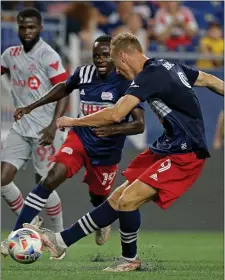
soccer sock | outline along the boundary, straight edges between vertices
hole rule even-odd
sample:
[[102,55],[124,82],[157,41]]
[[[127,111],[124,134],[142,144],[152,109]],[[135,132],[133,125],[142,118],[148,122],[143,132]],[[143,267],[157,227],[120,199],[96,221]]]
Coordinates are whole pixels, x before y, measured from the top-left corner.
[[23,226],[23,223],[30,223],[34,218],[34,217],[40,213],[44,207],[46,202],[52,191],[44,189],[42,185],[38,184],[29,194],[26,199],[24,203],[24,205],[17,220],[16,224],[13,230],[15,231]]
[[118,211],[119,220],[120,224],[120,233],[122,249],[122,256],[125,258],[133,260],[137,255],[137,239],[138,233],[141,223],[141,219],[139,210],[138,209],[134,211]]
[[102,228],[107,226],[113,223],[118,217],[118,212],[111,207],[107,200],[105,202],[96,208],[91,212],[85,215],[69,228],[60,233],[57,233],[56,236],[58,245],[65,248],[68,247],[82,238],[90,234],[95,231],[99,228]]
[[59,232],[63,231],[63,223],[62,210],[60,197],[56,191],[53,191],[49,197],[47,201],[45,206],[46,208],[46,213],[49,217],[51,222],[52,227],[54,232]]
[[22,194],[17,186],[12,182],[7,185],[1,187],[1,194],[4,199],[9,206],[12,211],[18,216],[20,213],[22,209],[24,200]]

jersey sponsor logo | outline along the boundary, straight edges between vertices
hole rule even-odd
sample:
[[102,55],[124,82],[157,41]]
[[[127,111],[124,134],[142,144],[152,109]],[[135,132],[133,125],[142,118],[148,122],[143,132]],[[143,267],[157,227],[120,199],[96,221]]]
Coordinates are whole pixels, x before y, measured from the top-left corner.
[[186,87],[191,88],[191,85],[189,83],[187,78],[185,74],[181,72],[178,72],[178,75],[181,81]]
[[10,56],[19,56],[22,50],[22,46],[18,47],[12,47],[10,50]]
[[73,149],[69,147],[64,147],[61,152],[66,153],[69,155],[72,155],[73,153]]
[[158,177],[156,172],[155,174],[153,174],[149,177],[156,181],[158,181]]
[[50,67],[57,71],[58,71],[59,65],[59,61],[56,61],[56,62],[49,65]]
[[113,94],[110,92],[102,92],[101,97],[102,100],[112,100],[113,98]]
[[85,95],[85,92],[83,88],[80,92],[80,95]]
[[20,80],[12,79],[12,86],[25,87],[26,85],[26,81],[24,80]]
[[101,110],[108,107],[109,106],[105,106],[93,104],[81,103],[80,109],[81,113],[85,116],[91,114],[92,114]]
[[28,78],[28,82],[27,83],[29,88],[33,90],[37,90],[40,86],[40,84],[41,84],[39,79],[35,76],[32,76]]

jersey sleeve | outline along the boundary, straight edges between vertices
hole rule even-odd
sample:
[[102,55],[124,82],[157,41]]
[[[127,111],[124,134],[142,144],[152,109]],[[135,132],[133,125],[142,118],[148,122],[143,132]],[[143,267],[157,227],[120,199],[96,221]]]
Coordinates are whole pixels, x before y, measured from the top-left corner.
[[54,85],[58,84],[58,83],[66,81],[68,77],[68,75],[62,64],[61,58],[60,57],[56,52],[52,51],[46,51],[42,58],[44,66],[46,70],[48,77],[53,86]]
[[79,76],[80,71],[80,67],[77,67],[73,74],[73,75],[70,76],[66,82],[66,90],[69,95],[73,90],[78,89],[78,84],[80,81],[80,74]]
[[185,65],[181,64],[178,65],[181,67],[185,74],[188,79],[189,84],[192,86],[193,86],[197,79],[199,74],[199,71],[196,69],[194,69]]
[[2,53],[1,58],[1,74],[3,74],[9,72],[9,68],[10,68],[8,61],[8,57],[9,49],[7,49]]
[[157,96],[155,95],[160,92],[160,78],[157,73],[158,72],[153,70],[147,71],[143,70],[142,72],[138,74],[129,87],[126,92],[126,95],[132,95],[137,97],[142,102],[146,101],[148,98]]

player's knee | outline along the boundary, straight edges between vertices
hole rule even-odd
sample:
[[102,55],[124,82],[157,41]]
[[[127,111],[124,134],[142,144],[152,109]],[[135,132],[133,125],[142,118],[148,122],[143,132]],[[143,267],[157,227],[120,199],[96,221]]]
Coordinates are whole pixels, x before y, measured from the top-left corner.
[[118,203],[120,196],[120,192],[119,194],[117,193],[112,193],[108,199],[108,201],[112,208],[116,210],[118,209]]
[[132,211],[137,209],[138,207],[136,202],[134,198],[127,196],[129,195],[123,194],[122,194],[118,200],[117,207],[119,211]]
[[13,176],[10,176],[12,175],[8,173],[3,171],[1,174],[1,185],[2,187],[7,185],[13,181]]
[[17,170],[15,167],[10,164],[3,162],[1,164],[1,186],[5,186],[12,182],[16,174]]
[[64,165],[60,165],[56,164],[48,173],[48,175],[41,180],[41,182],[42,186],[50,190],[54,190],[62,183],[66,180],[66,167],[65,169]]

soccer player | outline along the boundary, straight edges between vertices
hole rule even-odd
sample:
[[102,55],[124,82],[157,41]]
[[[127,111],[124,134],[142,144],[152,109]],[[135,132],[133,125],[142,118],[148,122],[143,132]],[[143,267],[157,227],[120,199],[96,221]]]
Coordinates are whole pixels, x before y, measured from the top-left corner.
[[[58,258],[66,248],[97,229],[109,225],[119,218],[122,253],[121,259],[104,270],[109,271],[120,272],[136,270],[140,268],[141,262],[137,256],[137,238],[141,221],[139,207],[148,201],[153,201],[164,210],[177,200],[183,193],[189,189],[199,176],[206,160],[210,155],[206,144],[204,124],[199,102],[194,90],[193,86],[205,87],[220,95],[224,95],[224,82],[212,75],[185,66],[181,64],[169,62],[163,59],[150,59],[144,55],[141,45],[135,36],[129,33],[121,33],[111,41],[111,55],[118,71],[128,78],[133,80],[125,95],[113,107],[104,109],[100,112],[78,119],[63,117],[56,121],[58,128],[76,126],[101,126],[119,122],[125,116],[140,102],[147,100],[151,108],[157,115],[165,130],[163,134],[151,145],[149,149],[137,156],[123,173],[126,180],[124,184],[115,190],[105,202],[90,213],[85,215],[69,228],[60,233],[54,233],[45,229],[37,229],[41,236],[44,244]],[[31,224],[23,226],[35,229]]]
[[[15,107],[25,106],[37,100],[41,97],[54,85],[67,79],[67,74],[61,62],[59,55],[45,42],[39,37],[43,27],[41,14],[38,10],[31,8],[27,8],[17,14],[18,34],[22,45],[10,47],[3,52],[1,60],[1,75],[5,73],[9,73],[11,82],[11,91]],[[13,212],[17,215],[20,213],[24,202],[22,194],[18,187],[13,182],[14,178],[16,174],[29,159],[32,160],[35,170],[36,181],[38,182],[42,176],[46,175],[49,169],[50,159],[54,154],[55,150],[53,143],[56,132],[56,119],[65,113],[68,102],[68,97],[54,104],[50,104],[38,109],[27,115],[21,120],[14,123],[5,141],[1,156],[1,194]],[[46,203],[46,211],[50,219],[54,231],[57,232],[63,230],[63,223],[61,201],[57,193],[53,192]],[[34,218],[34,223],[40,225],[43,219],[39,217]],[[4,245],[1,249],[2,254],[8,254],[8,250],[4,251]],[[27,203],[30,204],[35,199],[31,197]],[[38,202],[35,208],[39,209]]]
[[[18,219],[14,230],[21,228],[24,222],[30,222],[39,212],[44,206],[46,201],[51,193],[55,189],[63,182],[74,175],[84,166],[87,170],[83,181],[88,184],[91,203],[96,207],[104,202],[107,198],[111,190],[120,161],[126,135],[142,133],[144,129],[144,111],[139,104],[131,110],[131,113],[124,117],[120,123],[105,127],[96,128],[82,127],[74,127],[70,130],[64,143],[53,159],[56,163],[45,178],[31,191],[26,200],[22,211]],[[94,65],[90,65],[79,67],[75,70],[74,74],[65,82],[53,87],[47,95],[36,102],[24,108],[17,109],[15,113],[15,118],[20,119],[23,115],[40,106],[52,102],[69,95],[75,89],[79,89],[81,101],[80,104],[80,117],[91,114],[104,108],[110,108],[117,102],[127,89],[131,83],[121,75],[116,73],[114,65],[110,56],[110,45],[111,37],[107,36],[101,36],[94,41],[93,48],[93,59]],[[110,230],[110,226],[96,230],[96,244],[101,245],[108,241]],[[128,121],[130,114],[134,120]],[[32,197],[32,203],[29,202]],[[38,210],[36,206],[38,203]]]

